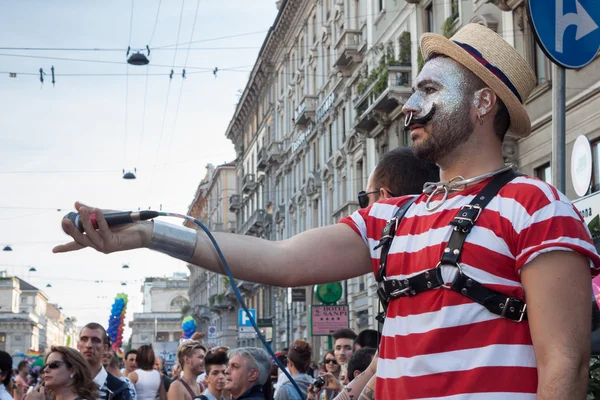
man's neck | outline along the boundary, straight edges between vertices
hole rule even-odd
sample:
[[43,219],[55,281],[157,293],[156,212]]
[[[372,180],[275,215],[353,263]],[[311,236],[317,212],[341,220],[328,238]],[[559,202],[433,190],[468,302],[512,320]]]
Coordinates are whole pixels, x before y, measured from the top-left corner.
[[256,385],[256,383],[250,383],[242,389],[241,388],[240,392],[236,394],[238,395],[231,393],[234,399],[237,399]]
[[198,376],[191,371],[186,369],[184,369],[183,380],[191,386],[196,384],[196,380]]
[[23,379],[25,379],[27,374],[27,371],[23,371],[19,373],[19,376]]
[[92,377],[96,377],[100,372],[102,368],[102,364],[100,363],[96,364],[90,364],[90,370],[92,374]]
[[117,377],[121,377],[122,374],[118,368],[112,367],[108,366],[110,367],[105,367],[106,371],[111,374]]
[[501,151],[485,151],[489,149],[477,151],[471,150],[467,147],[454,152],[438,162],[440,169],[440,177],[442,181],[448,181],[458,176],[468,179],[495,171],[504,167],[504,160]]
[[210,385],[209,384],[208,389],[210,392],[217,400],[221,400],[221,399],[223,395],[223,390],[218,390]]

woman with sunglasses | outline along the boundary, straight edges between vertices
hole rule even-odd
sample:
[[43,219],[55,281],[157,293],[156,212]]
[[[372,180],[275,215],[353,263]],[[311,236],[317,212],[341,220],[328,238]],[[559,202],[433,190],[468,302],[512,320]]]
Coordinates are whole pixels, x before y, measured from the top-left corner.
[[[326,372],[332,375],[337,380],[339,380],[341,371],[340,366],[337,362],[334,351],[330,349],[325,355],[323,361],[325,368]],[[320,400],[333,400],[337,396],[339,392],[329,389],[324,389],[321,393],[319,397]]]
[[98,395],[98,387],[94,382],[87,361],[83,358],[79,352],[71,348],[63,346],[52,346],[50,352],[46,357],[44,366],[42,370],[43,376],[43,383],[36,386],[25,398],[27,400],[46,400],[46,389],[51,392],[56,400],[95,400]]

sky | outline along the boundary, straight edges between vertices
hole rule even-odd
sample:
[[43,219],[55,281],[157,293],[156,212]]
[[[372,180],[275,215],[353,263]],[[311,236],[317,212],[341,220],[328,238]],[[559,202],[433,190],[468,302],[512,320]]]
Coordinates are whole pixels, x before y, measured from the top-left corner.
[[[193,200],[198,184],[205,174],[207,163],[220,164],[235,159],[233,145],[224,135],[266,34],[277,13],[275,0],[163,0],[83,2],[78,0],[44,1],[3,2],[0,17],[0,246],[11,245],[13,252],[0,251],[0,270],[22,278],[44,291],[52,302],[62,307],[64,315],[78,318],[78,326],[93,321],[107,325],[111,305],[117,293],[128,293],[127,323],[142,309],[141,285],[146,276],[171,276],[176,272],[189,272],[185,263],[148,250],[141,250],[105,255],[88,249],[66,254],[51,254],[52,247],[69,240],[60,227],[62,216],[71,211],[76,200],[98,207],[122,210],[155,209],[185,213]],[[147,46],[151,49],[149,66],[131,66],[126,63],[127,47],[132,53]],[[136,168],[137,180],[122,180],[122,171]],[[53,86],[51,73],[52,65],[56,74]],[[46,75],[40,83],[40,67]],[[181,77],[185,65],[186,79]],[[131,334],[128,327],[124,340]]]

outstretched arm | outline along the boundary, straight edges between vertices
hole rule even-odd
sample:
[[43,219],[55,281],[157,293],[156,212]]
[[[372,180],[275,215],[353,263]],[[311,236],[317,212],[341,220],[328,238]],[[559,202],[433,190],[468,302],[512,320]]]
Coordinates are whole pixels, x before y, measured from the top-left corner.
[[[337,281],[365,274],[371,271],[371,263],[369,251],[360,237],[349,227],[343,224],[337,224],[310,230],[283,241],[270,241],[254,237],[217,232],[214,236],[224,254],[234,276],[239,279],[260,283],[285,287],[289,287]],[[62,226],[65,232],[72,237],[75,241],[54,248],[53,252],[66,252],[91,247],[106,254],[119,251],[148,247],[153,232],[153,222],[139,222],[118,227],[109,228],[100,210],[76,203],[76,207],[80,214],[85,233],[79,232],[69,220],[63,220]],[[218,273],[224,272],[216,252],[206,235],[199,231],[192,259],[186,261]],[[90,213],[96,214],[99,230],[94,229],[89,218]]]

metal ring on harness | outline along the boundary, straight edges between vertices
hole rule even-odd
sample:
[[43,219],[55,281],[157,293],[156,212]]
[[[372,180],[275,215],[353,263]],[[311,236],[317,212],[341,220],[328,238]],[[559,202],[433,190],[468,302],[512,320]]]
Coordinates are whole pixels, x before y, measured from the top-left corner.
[[[450,267],[456,267],[458,270],[457,274],[458,274],[462,275],[463,273],[462,266],[461,268],[460,263],[458,263],[454,265],[444,264]],[[451,289],[452,282],[449,286],[445,283],[444,283],[440,286],[443,288],[447,289]],[[441,275],[441,269],[442,263],[440,262],[439,261],[435,268],[440,269],[440,277]],[[450,248],[446,248],[444,251],[448,250]]]
[[[427,211],[432,212],[438,209],[446,200],[448,196],[449,192],[448,187],[444,185],[444,186],[437,187],[428,197],[428,198],[425,204],[425,207]],[[442,191],[444,192],[442,199],[436,206],[430,208],[430,203],[433,198]]]

